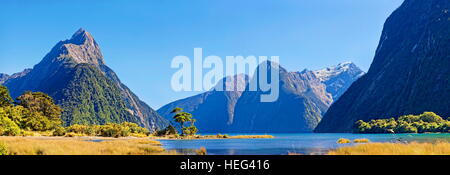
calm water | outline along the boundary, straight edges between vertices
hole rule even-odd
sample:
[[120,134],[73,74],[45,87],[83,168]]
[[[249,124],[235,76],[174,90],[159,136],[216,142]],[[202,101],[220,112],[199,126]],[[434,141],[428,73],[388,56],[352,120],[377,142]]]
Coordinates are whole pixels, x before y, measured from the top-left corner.
[[[269,134],[276,137],[273,139],[221,139],[199,140],[159,140],[163,145],[163,147],[169,150],[177,150],[177,151],[189,154],[193,152],[193,150],[205,147],[209,155],[284,155],[288,153],[313,154],[326,154],[329,150],[337,148],[341,146],[348,146],[353,144],[337,144],[336,141],[340,138],[354,139],[361,138],[366,138],[374,142],[409,142],[413,141],[420,142],[434,142],[440,140],[450,141],[450,134],[351,134],[347,133],[329,134],[324,134],[309,133],[305,134]],[[243,134],[228,134],[231,135],[245,135]]]

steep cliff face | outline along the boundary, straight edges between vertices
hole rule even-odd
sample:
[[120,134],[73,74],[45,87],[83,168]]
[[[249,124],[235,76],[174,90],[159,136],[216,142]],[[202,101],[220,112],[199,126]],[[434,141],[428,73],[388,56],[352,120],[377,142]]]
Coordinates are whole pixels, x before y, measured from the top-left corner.
[[64,110],[63,117],[66,125],[79,123],[88,124],[102,124],[108,122],[118,122],[129,121],[137,123],[152,130],[166,126],[168,122],[147,105],[141,101],[124,85],[120,81],[114,72],[105,63],[100,48],[90,33],[80,28],[69,40],[59,41],[38,65],[21,73],[12,75],[3,84],[9,88],[13,97],[16,97],[26,91],[40,91],[48,94],[53,97],[58,104],[62,106]]
[[315,131],[320,132],[350,132],[354,123],[358,120],[368,120],[378,118],[385,118],[396,117],[406,114],[417,114],[427,111],[432,111],[442,116],[450,117],[450,1],[440,0],[407,0],[387,19],[374,60],[367,74],[355,82],[341,98],[332,105]]
[[338,64],[339,65],[323,69],[314,71],[313,72],[320,81],[325,84],[327,92],[331,93],[334,101],[335,101],[349,88],[352,83],[361,77],[365,73],[361,69],[351,62],[346,62]]
[[[232,85],[240,88],[235,88],[234,91],[217,91],[213,90],[194,96],[170,103],[157,110],[159,113],[170,121],[172,116],[169,112],[176,107],[182,107],[184,111],[192,113],[197,120],[196,124],[200,132],[211,133],[244,132],[311,132],[321,119],[324,113],[333,101],[333,97],[339,97],[338,92],[345,91],[346,86],[350,84],[356,79],[364,73],[352,63],[343,63],[336,66],[316,71],[287,72],[282,66],[277,70],[280,74],[280,96],[277,101],[270,103],[265,103],[260,101],[260,96],[266,93],[261,91],[248,91],[248,87],[249,77],[242,75],[238,75],[231,81],[222,80],[224,87],[228,87]],[[333,91],[328,91],[328,84],[333,87]]]
[[[233,132],[250,132],[255,133],[278,132],[311,132],[320,120],[323,114],[332,102],[332,96],[326,92],[325,87],[315,75],[311,72],[294,73],[288,72],[281,66],[275,67],[268,63],[269,69],[277,69],[280,75],[280,79],[279,83],[280,87],[278,100],[271,102],[261,102],[260,96],[267,93],[260,91],[245,91],[237,102],[235,112],[235,120],[230,130]],[[258,69],[254,75],[258,76]],[[257,81],[254,76],[252,81]]]
[[235,106],[238,100],[242,94],[248,81],[248,76],[242,74],[234,76],[234,79],[225,78],[217,85],[223,85],[223,89],[230,87],[234,87],[232,91],[220,91],[212,90],[198,95],[175,101],[164,106],[156,111],[170,121],[172,121],[173,114],[169,113],[175,108],[178,107],[182,108],[187,112],[192,113],[195,119],[197,119],[196,125],[201,132],[207,133],[226,132],[233,123]]

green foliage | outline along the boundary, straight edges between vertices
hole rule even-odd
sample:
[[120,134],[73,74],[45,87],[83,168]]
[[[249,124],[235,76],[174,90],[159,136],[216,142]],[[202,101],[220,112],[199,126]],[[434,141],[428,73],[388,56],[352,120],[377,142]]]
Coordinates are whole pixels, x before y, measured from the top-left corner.
[[176,129],[173,125],[170,125],[165,128],[165,129],[157,131],[156,134],[158,136],[174,135],[178,134],[177,130]]
[[41,92],[26,92],[17,98],[18,102],[16,103],[24,108],[17,108],[14,113],[18,115],[21,113],[22,118],[14,118],[15,121],[23,128],[27,130],[36,131],[45,131],[52,130],[62,125],[61,115],[62,109],[54,103],[53,99],[49,96]]
[[[17,106],[14,106],[10,100],[8,90],[4,87],[0,85],[0,135],[12,136],[16,136],[22,133],[25,135],[34,135],[34,133],[29,131],[40,131],[51,132],[53,136],[81,136],[85,135],[92,136],[118,137],[135,136],[146,136],[150,133],[146,128],[142,128],[138,124],[129,122],[122,122],[121,124],[107,123],[104,125],[87,125],[75,124],[66,128],[62,127],[62,122],[61,117],[62,109],[54,103],[54,100],[49,96],[41,92],[26,92],[17,98]],[[104,118],[103,122],[111,120]],[[119,121],[123,119],[113,120],[114,121]],[[105,115],[109,115],[109,113],[104,113]],[[98,121],[90,121],[94,123]],[[109,110],[107,107],[105,110]]]
[[68,84],[67,87],[62,90],[62,96],[57,99],[64,99],[60,103],[64,110],[62,116],[63,121],[65,122],[65,126],[68,126],[76,124],[91,125],[102,125],[108,123],[121,123],[126,121],[138,123],[138,119],[131,114],[122,98],[121,92],[118,86],[111,80],[104,76],[102,72],[96,68],[89,65],[79,64],[75,68],[71,73],[73,78]]
[[360,133],[413,133],[438,132],[450,132],[450,121],[444,119],[438,115],[432,112],[424,112],[423,114],[417,115],[408,115],[402,116],[395,120],[394,118],[388,119],[383,119],[373,120],[366,122],[360,120],[355,123],[354,131]]
[[[16,136],[20,135],[21,131],[19,127],[19,126],[10,119],[6,117],[0,117],[0,135],[9,136]],[[1,110],[0,112],[1,113]],[[3,114],[0,114],[1,115]]]
[[178,113],[182,111],[183,111],[183,109],[178,107],[174,108],[171,112],[172,113]]
[[11,97],[8,89],[4,86],[0,86],[0,107],[2,107],[11,106],[13,102],[12,98]]
[[188,127],[184,127],[183,130],[183,134],[186,135],[195,135],[198,131],[197,127],[195,126],[190,126]]
[[[173,109],[171,113],[172,113],[176,114],[173,117],[174,121],[180,124],[180,126],[182,133],[183,137],[185,135],[195,135],[198,131],[194,124],[197,121],[193,118],[192,114],[185,112],[183,112],[183,110],[184,109],[176,107],[178,108]],[[185,123],[190,123],[191,125],[192,126],[185,127]]]
[[62,110],[59,106],[55,104],[52,98],[46,94],[41,92],[25,92],[25,93],[17,98],[18,101],[17,104],[26,108],[32,112],[37,112],[48,118],[49,120],[61,122],[60,119],[61,114]]
[[119,124],[112,123],[108,123],[104,125],[81,125],[77,124],[67,127],[66,131],[69,135],[67,136],[79,136],[83,135],[92,136],[115,137],[124,137],[136,135],[143,135],[147,136],[150,132],[145,128],[143,128],[134,123],[126,122]]
[[0,155],[8,155],[9,153],[8,149],[5,143],[1,142],[0,143]]
[[53,132],[53,136],[64,136],[66,133],[66,128],[62,127],[59,127],[55,128]]

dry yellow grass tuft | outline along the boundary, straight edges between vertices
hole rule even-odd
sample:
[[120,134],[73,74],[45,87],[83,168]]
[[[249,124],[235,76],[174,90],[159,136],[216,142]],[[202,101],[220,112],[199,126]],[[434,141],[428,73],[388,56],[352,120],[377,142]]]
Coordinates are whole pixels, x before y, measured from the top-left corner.
[[347,147],[342,147],[335,150],[329,152],[329,155],[450,155],[450,143],[446,142],[430,143],[417,143],[412,143],[407,144],[397,143],[373,143],[363,144]]
[[155,155],[178,154],[175,152],[168,152],[160,146],[161,144],[157,141],[148,139],[134,138],[125,138],[115,139],[111,138],[75,137],[70,138],[66,137],[0,137],[0,142],[4,142],[10,155]]
[[199,155],[207,155],[207,151],[205,147],[201,147],[200,149],[196,150],[196,154]]
[[368,143],[371,141],[369,139],[363,138],[361,139],[354,139],[353,142],[356,143]]
[[338,139],[336,143],[340,144],[344,144],[351,143],[351,141],[349,139],[341,138],[339,139]]

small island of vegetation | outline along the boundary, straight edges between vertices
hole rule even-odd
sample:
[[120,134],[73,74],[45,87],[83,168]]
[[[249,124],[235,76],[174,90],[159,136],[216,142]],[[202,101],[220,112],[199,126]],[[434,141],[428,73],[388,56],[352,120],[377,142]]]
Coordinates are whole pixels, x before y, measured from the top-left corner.
[[419,115],[407,115],[399,117],[397,120],[393,118],[387,119],[382,119],[372,120],[367,122],[360,120],[355,123],[354,130],[355,133],[450,133],[450,120],[445,120],[440,116],[432,112],[425,112]]

